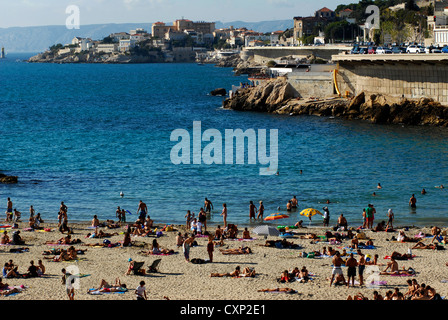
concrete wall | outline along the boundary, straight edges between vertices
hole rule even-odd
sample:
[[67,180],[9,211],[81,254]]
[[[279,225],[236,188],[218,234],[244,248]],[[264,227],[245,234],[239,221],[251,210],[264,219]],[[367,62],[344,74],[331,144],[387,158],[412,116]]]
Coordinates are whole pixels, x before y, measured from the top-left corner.
[[294,88],[296,97],[306,98],[315,97],[326,97],[334,95],[334,87],[332,73],[330,72],[294,72],[288,74],[287,82]]
[[341,47],[333,46],[304,46],[300,47],[260,47],[246,48],[242,51],[247,51],[251,52],[243,55],[247,56],[253,56],[256,63],[259,63],[264,65],[269,61],[281,58],[287,56],[292,56],[299,59],[304,58],[312,54],[317,57],[328,60],[330,60],[333,55],[337,55],[342,51],[349,51],[352,47],[339,46]]
[[423,97],[433,98],[443,104],[448,106],[448,63],[442,61],[433,63],[415,62],[387,63],[389,62],[369,64],[356,62],[339,62],[337,80],[340,91],[343,95],[346,90],[355,95],[363,91],[369,94],[381,94],[412,99],[417,99]]

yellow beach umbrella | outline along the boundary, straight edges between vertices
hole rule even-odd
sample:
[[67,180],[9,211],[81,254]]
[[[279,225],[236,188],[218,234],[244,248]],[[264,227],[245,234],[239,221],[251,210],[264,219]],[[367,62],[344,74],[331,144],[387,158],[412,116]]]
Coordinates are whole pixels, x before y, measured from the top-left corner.
[[323,214],[319,211],[313,208],[308,208],[303,210],[300,212],[300,216],[301,215],[305,216],[309,218],[317,214],[318,214],[322,215]]

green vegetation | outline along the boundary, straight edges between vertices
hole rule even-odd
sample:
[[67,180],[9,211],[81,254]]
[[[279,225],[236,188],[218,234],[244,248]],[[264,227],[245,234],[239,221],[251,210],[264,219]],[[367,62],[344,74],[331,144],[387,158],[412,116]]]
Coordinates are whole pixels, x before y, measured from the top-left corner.
[[[336,12],[349,8],[353,11],[350,17],[355,19],[358,25],[365,23],[369,13],[366,14],[366,8],[370,5],[375,5],[379,7],[380,11],[380,29],[375,31],[373,41],[378,44],[386,41],[385,35],[389,35],[391,42],[402,43],[414,36],[413,41],[422,41],[424,37],[428,35],[427,24],[427,16],[434,15],[434,8],[432,4],[420,8],[415,4],[415,0],[361,0],[360,2],[337,6]],[[336,39],[340,39],[341,31],[344,30],[347,32],[346,26],[334,24],[329,24],[325,30],[325,34],[327,38]],[[391,10],[388,8],[402,3],[406,4],[404,9]]]

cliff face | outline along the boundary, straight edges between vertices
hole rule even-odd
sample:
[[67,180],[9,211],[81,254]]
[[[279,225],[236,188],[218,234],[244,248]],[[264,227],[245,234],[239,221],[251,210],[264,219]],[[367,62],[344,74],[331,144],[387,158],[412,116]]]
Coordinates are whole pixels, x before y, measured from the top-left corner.
[[356,119],[365,120],[373,123],[440,126],[448,126],[448,108],[429,98],[424,98],[413,100],[389,97],[382,95],[367,95],[363,92],[351,99],[335,97],[317,100],[299,100],[294,97],[292,88],[287,81],[279,79],[271,81],[257,87],[240,90],[234,97],[226,99],[223,103],[223,107],[236,110],[266,112],[277,114],[329,116],[339,117],[347,119]]

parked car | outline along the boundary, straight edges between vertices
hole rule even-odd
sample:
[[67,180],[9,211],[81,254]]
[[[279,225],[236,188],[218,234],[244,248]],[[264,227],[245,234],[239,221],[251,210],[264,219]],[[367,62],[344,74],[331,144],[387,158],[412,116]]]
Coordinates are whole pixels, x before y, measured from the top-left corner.
[[425,50],[422,46],[416,45],[409,45],[406,50],[407,53],[424,53],[425,51]]
[[425,53],[441,53],[441,49],[437,47],[431,45],[431,46],[426,47],[425,49]]
[[350,54],[359,54],[359,47],[353,47],[350,52]]
[[378,48],[374,46],[370,46],[368,49],[368,54],[375,54],[376,52],[376,48]]
[[397,54],[406,53],[406,48],[398,46],[395,46],[391,48],[391,50],[393,54]]
[[392,52],[389,48],[385,47],[378,47],[376,50],[376,54],[391,54]]
[[359,50],[359,54],[368,54],[368,48],[360,48]]

